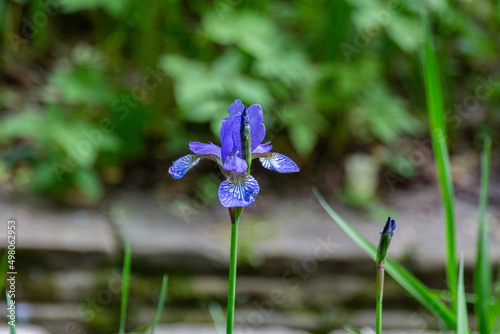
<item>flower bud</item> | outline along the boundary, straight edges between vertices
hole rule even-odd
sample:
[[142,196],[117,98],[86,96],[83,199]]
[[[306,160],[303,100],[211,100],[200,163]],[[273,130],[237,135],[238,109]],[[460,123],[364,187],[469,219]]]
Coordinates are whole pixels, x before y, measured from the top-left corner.
[[392,238],[395,232],[396,224],[395,220],[393,219],[389,216],[387,221],[384,227],[380,233],[381,235],[380,241],[377,250],[377,264],[384,261],[390,244]]

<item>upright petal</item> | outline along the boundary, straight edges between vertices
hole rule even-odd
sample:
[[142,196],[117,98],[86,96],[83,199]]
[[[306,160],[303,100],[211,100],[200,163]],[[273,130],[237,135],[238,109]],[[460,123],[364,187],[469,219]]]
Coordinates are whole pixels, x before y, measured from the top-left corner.
[[192,154],[190,154],[182,157],[175,161],[171,167],[170,167],[168,172],[175,178],[178,179],[182,178],[186,173],[188,171],[198,163],[201,159],[201,158],[196,155]]
[[234,123],[232,128],[232,132],[233,149],[238,157],[241,157],[242,146],[241,143],[241,124],[242,114],[240,114],[232,117],[234,117]]
[[231,116],[241,114],[243,111],[245,107],[242,102],[238,99],[236,99],[233,103],[228,109],[228,112]]
[[240,178],[234,179],[230,178],[222,182],[219,188],[219,199],[221,203],[224,207],[242,207],[252,205],[255,201],[254,197],[258,194],[259,190],[259,186],[255,178],[248,174]]
[[220,135],[221,137],[221,157],[224,162],[228,156],[235,153],[236,151],[242,149],[236,145],[235,140],[237,139],[239,144],[239,137],[235,138],[233,134],[235,128],[239,129],[240,125],[240,116],[236,115],[234,116],[230,116],[225,118],[222,123]]
[[266,142],[266,143],[260,145],[251,152],[254,153],[265,153],[269,152],[272,148],[272,144],[271,146],[270,142]]
[[260,157],[259,159],[263,167],[267,169],[276,171],[281,173],[285,173],[298,172],[299,170],[298,166],[294,163],[291,159],[284,155],[279,153],[270,153],[264,157]]
[[263,123],[263,111],[260,105],[254,104],[248,108],[248,112],[250,119],[251,134],[252,144],[252,151],[254,150],[261,144],[265,137],[266,129]]
[[243,173],[247,171],[248,166],[246,161],[236,156],[232,155],[228,156],[224,162],[224,169],[229,170],[231,170],[237,173]]
[[220,135],[221,144],[222,150],[222,157],[223,161],[230,153],[232,153],[235,145],[233,141],[233,132],[236,126],[239,130],[240,121],[240,117],[243,112],[245,108],[242,102],[237,98],[233,103],[228,109],[229,116],[223,119],[221,126]]
[[192,152],[200,155],[211,154],[221,157],[221,148],[218,146],[212,143],[208,143],[193,142],[189,142],[189,147]]

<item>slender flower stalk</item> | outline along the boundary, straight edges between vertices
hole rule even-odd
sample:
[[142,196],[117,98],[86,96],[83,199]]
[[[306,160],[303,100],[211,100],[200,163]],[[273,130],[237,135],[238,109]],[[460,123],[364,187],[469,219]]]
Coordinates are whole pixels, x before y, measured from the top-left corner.
[[254,204],[256,196],[260,190],[257,180],[250,175],[251,160],[258,158],[264,168],[282,173],[298,172],[299,168],[292,160],[283,154],[271,152],[272,147],[269,142],[262,143],[266,133],[266,129],[263,123],[263,111],[259,104],[255,104],[248,107],[244,106],[240,100],[236,100],[228,109],[229,116],[222,121],[220,133],[221,147],[211,143],[190,142],[189,147],[193,153],[177,159],[169,169],[169,173],[176,179],[180,179],[203,158],[215,161],[218,165],[225,179],[220,185],[218,193],[221,204],[229,209],[231,221],[231,240],[229,278],[227,322],[226,333],[233,334],[235,301],[238,230],[239,221],[244,207]]
[[226,334],[233,334],[235,304],[236,286],[237,260],[237,252],[238,230],[239,222],[241,215],[243,211],[243,207],[237,207],[235,208],[229,208],[229,211],[231,219],[231,236],[230,259],[229,276],[228,299],[227,319]]
[[377,250],[377,256],[376,263],[377,267],[376,284],[376,334],[382,334],[382,305],[384,284],[385,266],[385,259],[390,243],[395,231],[396,225],[396,221],[389,216],[385,226],[381,232],[381,236],[379,244]]
[[382,304],[383,296],[384,280],[385,272],[384,267],[384,263],[382,262],[377,265],[376,286],[377,286],[376,301],[376,333],[378,334],[382,333]]

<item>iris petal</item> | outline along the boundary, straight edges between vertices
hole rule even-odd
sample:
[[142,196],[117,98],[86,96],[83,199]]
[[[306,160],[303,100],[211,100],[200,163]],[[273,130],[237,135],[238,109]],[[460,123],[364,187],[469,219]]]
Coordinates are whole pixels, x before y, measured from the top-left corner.
[[233,115],[237,115],[242,113],[245,107],[242,102],[238,99],[236,99],[233,103],[228,109],[228,113],[232,116]]
[[263,167],[267,169],[276,171],[281,173],[285,173],[298,172],[299,170],[298,166],[294,163],[291,159],[284,155],[279,153],[270,153],[268,157],[260,157],[259,159]]
[[219,189],[219,199],[221,203],[224,207],[242,207],[252,205],[255,201],[254,197],[258,194],[259,190],[259,186],[255,178],[248,174],[241,178],[237,179],[233,179],[229,178],[221,183]]
[[234,124],[232,130],[232,134],[233,150],[234,152],[238,152],[236,156],[241,157],[241,149],[242,151],[241,144],[241,131],[240,133],[241,125],[241,115],[237,115],[239,116],[235,116],[235,119]]
[[196,155],[192,154],[191,154],[180,158],[174,162],[172,166],[170,167],[168,172],[175,178],[178,179],[182,178],[185,174],[201,160],[201,158]]
[[252,151],[254,150],[261,144],[265,137],[266,129],[263,123],[263,111],[260,105],[256,104],[252,104],[248,109],[250,120],[251,135],[252,143]]
[[[222,123],[220,135],[221,137],[221,157],[224,162],[228,156],[233,153],[237,150],[241,150],[241,148],[236,146],[235,141],[234,135],[234,129],[240,127],[239,121],[240,117],[236,116],[231,116],[225,118]],[[239,144],[239,138],[238,141]]]
[[232,155],[233,156],[228,156],[224,162],[224,169],[234,171],[238,173],[242,173],[246,172],[248,166],[246,161],[236,156]]
[[219,157],[221,156],[221,148],[218,146],[212,143],[206,144],[208,143],[193,142],[189,142],[189,147],[192,152],[200,155],[211,154],[215,155]]
[[234,132],[235,128],[239,129],[241,116],[245,108],[242,102],[237,98],[233,103],[228,109],[229,116],[223,119],[220,132],[221,148],[222,160],[224,161],[228,155],[232,153],[236,150],[240,151],[242,149],[238,146],[237,148],[235,147],[239,144],[239,137],[235,139],[238,141],[237,143],[234,142]]
[[269,152],[272,148],[272,144],[271,146],[270,142],[268,142],[263,144],[262,144],[258,146],[251,152],[254,153],[265,153]]
[[[245,107],[240,100],[236,100],[228,109],[229,116],[224,119],[221,126],[220,136],[221,142],[221,156],[223,161],[226,161],[226,159],[229,155],[234,154],[239,157],[241,157],[242,148],[241,147],[241,118]],[[253,104],[248,109],[250,124],[252,143],[251,148],[252,152],[258,149],[264,138],[266,133],[266,129],[263,123],[263,112],[261,106],[257,104]],[[267,153],[270,149],[266,151],[266,144],[255,153]]]

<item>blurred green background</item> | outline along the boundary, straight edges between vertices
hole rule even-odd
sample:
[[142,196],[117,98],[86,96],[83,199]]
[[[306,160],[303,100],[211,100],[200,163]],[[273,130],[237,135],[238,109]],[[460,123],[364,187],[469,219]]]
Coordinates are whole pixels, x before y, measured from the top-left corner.
[[[210,1],[134,0],[46,0],[23,1],[1,0],[0,5],[1,66],[0,71],[0,181],[4,187],[30,193],[44,194],[76,205],[98,203],[114,186],[153,187],[169,178],[167,170],[172,161],[188,152],[188,142],[195,140],[219,144],[218,134],[220,123],[229,105],[238,97],[247,105],[257,103],[263,107],[268,136],[277,151],[287,154],[298,162],[303,172],[293,181],[301,185],[317,184],[330,190],[338,186],[337,197],[351,204],[365,206],[395,185],[425,179],[426,168],[433,164],[427,130],[426,106],[421,71],[423,12],[431,16],[443,82],[452,155],[474,151],[481,145],[483,136],[490,133],[497,142],[500,122],[499,48],[500,6],[499,1],[391,1],[359,0],[318,1],[261,1],[221,0]],[[216,182],[193,172],[196,183]]]

